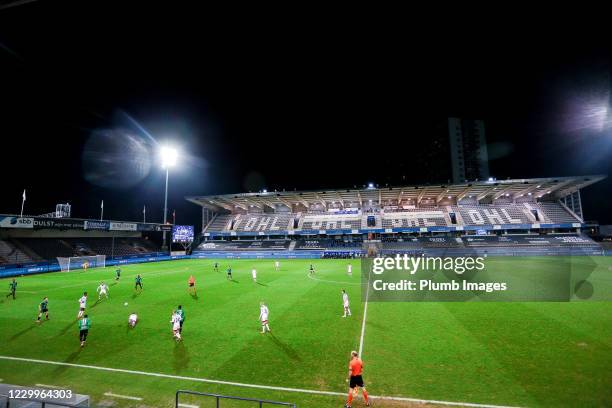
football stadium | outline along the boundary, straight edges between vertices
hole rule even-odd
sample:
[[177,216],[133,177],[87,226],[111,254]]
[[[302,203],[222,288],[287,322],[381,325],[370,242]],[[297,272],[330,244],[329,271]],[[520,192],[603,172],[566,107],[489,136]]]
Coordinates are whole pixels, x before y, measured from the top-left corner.
[[[185,197],[202,210],[203,229],[194,236],[192,226],[74,219],[55,212],[46,217],[2,215],[1,267],[4,288],[17,276],[16,299],[2,296],[0,373],[4,384],[17,384],[47,390],[69,390],[101,406],[216,406],[216,398],[186,392],[213,394],[310,406],[341,406],[345,397],[344,369],[348,351],[356,350],[366,363],[370,399],[378,406],[561,406],[570,401],[577,406],[608,406],[611,386],[609,340],[612,334],[610,260],[606,247],[584,233],[597,226],[583,220],[579,192],[602,179],[603,175],[561,178],[490,181],[451,185],[199,196]],[[405,302],[368,299],[361,291],[368,284],[364,264],[369,257],[400,255],[453,258],[476,255],[485,257],[487,273],[498,276],[515,270],[548,271],[560,276],[567,271],[585,278],[552,301],[486,301],[485,291],[473,290],[469,299],[437,299]],[[84,347],[77,342],[78,299],[88,292],[86,310],[92,325]],[[169,230],[177,243],[191,243],[184,251],[165,252],[148,237]],[[186,314],[180,340],[174,338],[169,318],[179,304]],[[261,330],[258,320],[261,304],[269,308],[269,329]],[[43,298],[48,299],[48,320],[36,309]],[[248,401],[222,400],[221,406],[247,406]],[[349,315],[343,309],[342,290],[350,297]],[[138,316],[133,326],[127,320],[132,313]],[[109,288],[99,294],[102,281]],[[140,288],[133,283],[141,276]]]
[[380,17],[373,6],[365,14],[303,6],[297,11],[257,3],[258,12],[234,5],[227,15],[205,3],[21,0],[0,1],[0,408],[100,407],[105,408],[417,408],[612,407],[612,56],[608,31],[582,40],[574,26],[567,34],[546,30],[540,18],[537,29],[546,37],[528,36],[523,15],[504,30],[500,18],[453,15],[447,23],[438,9],[424,28],[415,23],[428,14],[383,12]]

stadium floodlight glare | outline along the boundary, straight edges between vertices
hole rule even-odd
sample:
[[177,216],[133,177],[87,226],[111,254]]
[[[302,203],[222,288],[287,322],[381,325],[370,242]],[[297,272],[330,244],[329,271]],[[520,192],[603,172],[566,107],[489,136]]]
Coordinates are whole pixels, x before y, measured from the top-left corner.
[[176,165],[178,158],[178,152],[175,148],[168,146],[162,146],[160,149],[160,155],[163,167],[166,168],[172,167]]
[[[178,158],[178,152],[176,148],[167,145],[160,148],[159,153],[163,167],[166,171],[165,184],[164,209],[164,213],[163,222],[165,225],[167,222],[167,212],[168,190],[169,172],[169,168],[175,166],[177,162]],[[162,247],[166,247],[167,237],[167,231],[163,231],[163,242]]]
[[368,187],[369,189],[373,189],[374,187],[374,183],[370,182],[369,184],[368,182]]

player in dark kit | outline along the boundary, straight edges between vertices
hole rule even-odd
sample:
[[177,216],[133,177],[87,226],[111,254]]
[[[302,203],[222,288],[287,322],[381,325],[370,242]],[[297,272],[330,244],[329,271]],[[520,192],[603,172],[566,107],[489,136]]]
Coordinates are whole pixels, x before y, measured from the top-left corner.
[[228,267],[227,272],[227,279],[232,280],[233,280],[232,275],[232,271],[231,267]]
[[14,277],[11,282],[9,284],[9,295],[8,293],[6,297],[8,297],[12,296],[12,297],[15,301],[15,296],[17,284],[17,283]]
[[115,272],[116,274],[115,279],[117,282],[120,278],[121,272],[121,268],[117,267]]
[[350,389],[349,390],[348,399],[345,408],[351,408],[352,404],[353,396],[358,394],[358,389],[361,388],[364,401],[366,406],[370,406],[368,394],[365,388],[362,376],[363,368],[363,362],[359,357],[357,351],[351,351],[351,360],[349,364],[349,376],[348,380]]
[[138,274],[135,279],[135,290],[139,288],[142,290],[143,289],[142,282],[142,278],[140,274]]
[[313,265],[311,263],[310,265],[309,274],[312,275],[315,273],[315,270]]
[[44,297],[42,301],[39,305],[39,313],[37,318],[37,322],[40,323],[41,320],[40,320],[43,313],[45,314],[46,320],[49,320],[48,305],[48,298]]
[[216,261],[214,264],[214,271],[217,272],[218,272],[218,269],[219,265]]
[[79,329],[79,333],[80,345],[82,348],[85,344],[89,329],[90,329],[91,325],[90,319],[89,319],[87,314],[85,314],[82,319],[79,319],[78,323]]

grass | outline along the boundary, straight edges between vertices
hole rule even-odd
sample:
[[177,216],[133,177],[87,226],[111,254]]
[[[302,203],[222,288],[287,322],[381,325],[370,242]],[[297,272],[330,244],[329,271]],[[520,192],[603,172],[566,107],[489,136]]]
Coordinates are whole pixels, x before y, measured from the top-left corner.
[[[308,260],[281,260],[281,271],[275,272],[272,260],[220,260],[220,272],[213,272],[213,260],[188,260],[123,266],[121,280],[114,285],[114,267],[85,272],[54,273],[18,278],[17,300],[0,298],[0,355],[29,358],[253,384],[339,392],[344,394],[348,352],[359,347],[363,314],[358,261],[353,261],[354,277],[346,276],[347,260],[314,260],[318,280],[307,278]],[[489,404],[531,406],[612,406],[612,303],[591,301],[562,303],[427,302],[397,303],[369,302],[364,344],[365,378],[370,394]],[[4,360],[0,359],[0,377],[6,383],[28,385],[39,383],[57,385],[92,396],[95,404],[112,403],[116,406],[172,407],[175,390],[183,389],[295,402],[301,407],[342,407],[345,397],[275,391],[175,379]],[[91,293],[88,312],[93,323],[86,347],[79,348],[77,323],[78,299],[84,289]],[[611,260],[595,257],[596,267],[590,278],[597,290],[612,290]],[[547,258],[497,258],[491,264],[491,273],[497,268],[546,267]],[[182,343],[173,342],[169,320],[171,311],[180,303],[187,312]],[[269,304],[272,335],[261,335],[258,318],[261,299]],[[38,325],[34,322],[41,297],[48,295],[51,319]],[[344,287],[351,298],[353,316],[343,320],[340,291]],[[109,283],[111,299],[96,303],[95,289],[102,279]],[[187,279],[191,273],[197,278],[198,298],[187,294]],[[141,319],[134,330],[127,329],[127,316],[135,310]],[[107,392],[142,397],[141,403],[105,396]],[[134,275],[143,274],[143,293],[134,292]],[[412,406],[410,404],[378,400],[376,407]],[[233,268],[234,282],[226,280],[224,271],[229,262]],[[213,402],[186,398],[184,402],[206,407]],[[258,284],[251,281],[250,268],[258,269]],[[572,258],[577,268],[587,258]],[[222,407],[249,406],[227,402]],[[8,288],[7,279],[0,281],[0,288]]]

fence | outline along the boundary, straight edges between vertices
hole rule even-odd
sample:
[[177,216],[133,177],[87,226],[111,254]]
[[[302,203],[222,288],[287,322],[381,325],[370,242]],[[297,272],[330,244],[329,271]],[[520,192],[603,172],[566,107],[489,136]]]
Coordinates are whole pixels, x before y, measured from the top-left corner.
[[282,406],[294,408],[298,406],[293,403],[280,402],[256,399],[239,397],[222,395],[216,394],[204,393],[192,391],[184,390],[179,390],[176,392],[175,403],[175,408],[179,408],[179,403],[180,395],[183,394],[198,396],[202,397],[215,398],[216,408],[221,408],[221,400],[234,400],[239,401],[250,402],[254,403],[253,406],[257,407],[262,408],[269,405]]

